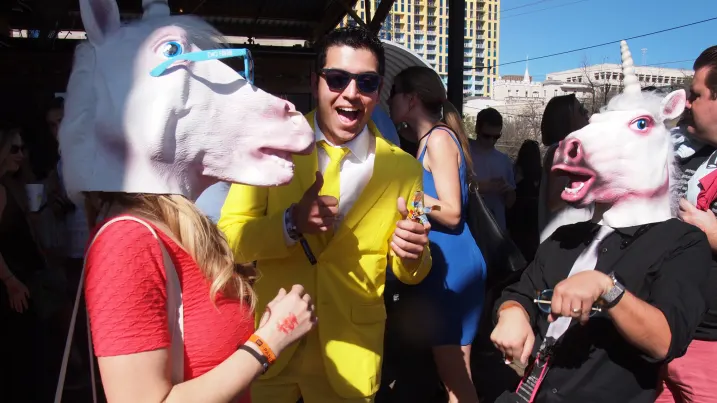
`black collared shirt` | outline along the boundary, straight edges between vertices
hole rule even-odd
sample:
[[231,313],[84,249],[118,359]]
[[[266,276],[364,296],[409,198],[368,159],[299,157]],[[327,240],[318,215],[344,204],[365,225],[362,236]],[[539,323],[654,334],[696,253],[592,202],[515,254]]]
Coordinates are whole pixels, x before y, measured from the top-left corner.
[[[606,313],[600,313],[592,317],[585,326],[573,323],[556,349],[552,364],[535,400],[536,403],[559,402],[589,402],[652,403],[655,399],[659,368],[665,362],[683,355],[706,309],[704,284],[711,264],[711,252],[706,236],[699,229],[676,219],[652,225],[617,229],[600,244],[596,270],[606,273],[614,271],[631,293],[661,310],[667,319],[673,337],[666,360],[655,360],[624,339]],[[568,276],[573,264],[600,227],[588,221],[560,228],[540,246],[535,259],[525,271],[518,282],[506,288],[496,305],[496,309],[507,300],[518,301],[527,310],[537,334],[534,350],[536,352],[548,328],[547,315],[541,312],[533,302],[539,291],[552,288]]]

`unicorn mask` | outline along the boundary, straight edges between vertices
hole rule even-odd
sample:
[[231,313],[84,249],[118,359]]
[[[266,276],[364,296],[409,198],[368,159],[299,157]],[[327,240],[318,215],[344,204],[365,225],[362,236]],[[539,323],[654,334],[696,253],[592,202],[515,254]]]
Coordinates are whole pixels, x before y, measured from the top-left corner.
[[600,218],[610,227],[624,227],[666,220],[672,216],[671,190],[674,168],[674,154],[670,133],[664,123],[681,115],[686,105],[686,95],[684,90],[675,91],[663,98],[655,94],[642,92],[635,72],[632,57],[626,42],[622,40],[621,47],[625,88],[622,94],[615,96],[601,112],[592,116],[589,125],[569,135],[560,145],[555,155],[552,170],[570,178],[570,183],[561,194],[564,201],[580,206],[585,206],[592,202],[602,205],[607,209]]
[[167,194],[180,194],[193,199],[217,180],[261,186],[283,185],[293,178],[292,154],[306,154],[312,151],[314,136],[308,123],[291,103],[263,92],[218,59],[243,56],[245,63],[244,75],[251,80],[253,66],[248,52],[241,49],[218,49],[218,33],[200,19],[189,16],[171,16],[166,1],[143,0],[144,12],[141,20],[121,27],[118,7],[115,0],[80,0],[80,9],[88,40],[77,47],[73,68],[68,85],[65,113],[59,135],[66,184],[69,194],[76,196],[83,191]]

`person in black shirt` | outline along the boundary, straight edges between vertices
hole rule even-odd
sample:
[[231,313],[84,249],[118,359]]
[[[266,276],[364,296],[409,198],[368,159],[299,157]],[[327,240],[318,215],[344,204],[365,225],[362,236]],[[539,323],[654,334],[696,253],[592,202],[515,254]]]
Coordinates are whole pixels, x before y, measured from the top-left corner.
[[[661,363],[682,355],[704,311],[703,291],[699,286],[705,279],[710,256],[706,239],[698,229],[673,219],[652,226],[648,225],[618,228],[602,242],[595,270],[581,273],[565,279],[574,262],[596,233],[598,225],[590,222],[561,227],[540,246],[536,257],[517,283],[508,287],[496,304],[498,322],[492,338],[509,360],[519,360],[526,364],[531,353],[542,343],[541,335],[545,335],[551,316],[543,313],[533,301],[539,290],[564,288],[566,295],[596,300],[614,286],[607,273],[613,271],[627,291],[620,301],[612,308],[593,316],[583,325],[576,323],[565,334],[556,351],[553,361],[535,402],[654,402]],[[536,341],[532,331],[535,327],[540,339]],[[569,310],[566,316],[574,316]]]
[[589,125],[567,137],[558,148],[552,169],[571,178],[561,197],[566,201],[580,207],[595,202],[594,220],[558,228],[539,248],[535,259],[516,283],[506,288],[496,304],[495,317],[497,324],[491,336],[496,347],[504,353],[507,361],[533,362],[529,358],[535,352],[536,359],[516,393],[501,398],[506,402],[594,402],[653,403],[656,396],[660,368],[667,362],[684,354],[706,309],[704,285],[710,268],[711,253],[706,236],[697,228],[673,217],[670,188],[673,183],[673,146],[664,122],[682,115],[687,97],[682,89],[664,97],[641,93],[627,45],[622,42],[625,91],[611,100],[604,112],[593,116]]

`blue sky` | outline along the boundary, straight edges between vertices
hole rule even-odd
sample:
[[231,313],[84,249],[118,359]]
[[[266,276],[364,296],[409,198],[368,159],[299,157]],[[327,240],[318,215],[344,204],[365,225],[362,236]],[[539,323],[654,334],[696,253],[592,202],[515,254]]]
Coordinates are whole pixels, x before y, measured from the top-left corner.
[[[717,0],[501,0],[502,9],[500,35],[500,64],[518,61],[522,62],[500,66],[499,71],[500,75],[524,73],[526,55],[531,58],[621,39],[694,22],[717,16]],[[642,64],[641,48],[647,48],[646,65],[659,64],[664,67],[679,68],[691,68],[692,63],[702,50],[717,43],[717,19],[701,24],[628,41],[636,64]],[[554,57],[530,61],[529,70],[535,81],[543,81],[546,73],[580,67],[586,58],[590,64],[607,63],[618,63],[620,58],[619,43]],[[681,61],[677,63],[661,63]]]

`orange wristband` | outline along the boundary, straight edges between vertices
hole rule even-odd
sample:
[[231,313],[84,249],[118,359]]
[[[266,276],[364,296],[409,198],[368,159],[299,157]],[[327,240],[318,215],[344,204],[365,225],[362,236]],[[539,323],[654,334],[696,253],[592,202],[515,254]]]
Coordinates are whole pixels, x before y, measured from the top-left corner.
[[523,307],[519,302],[515,301],[507,301],[502,304],[502,305],[497,312],[497,317],[499,318],[501,312],[507,309],[515,307],[520,307],[524,312],[525,310]]
[[276,360],[276,356],[268,345],[262,338],[255,334],[253,334],[249,337],[248,341],[253,343],[257,345],[257,346],[264,356],[268,361],[269,365],[272,365]]

